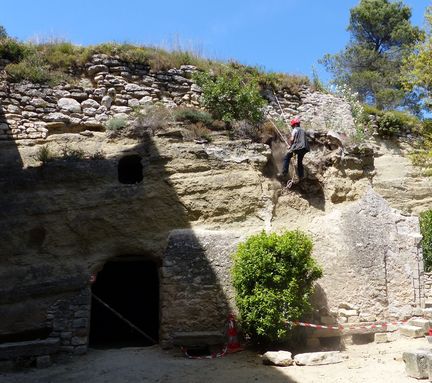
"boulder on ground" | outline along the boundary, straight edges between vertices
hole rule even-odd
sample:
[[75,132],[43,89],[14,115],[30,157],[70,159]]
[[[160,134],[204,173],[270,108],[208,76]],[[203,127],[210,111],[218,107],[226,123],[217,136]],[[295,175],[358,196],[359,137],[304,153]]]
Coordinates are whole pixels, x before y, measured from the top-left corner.
[[399,329],[400,334],[408,337],[415,338],[421,337],[424,336],[424,332],[423,328],[415,326],[409,325],[401,325]]
[[427,355],[432,355],[430,350],[424,349],[420,349],[408,352],[404,352],[402,357],[405,364],[405,370],[408,376],[418,379],[428,378],[428,368]]
[[293,361],[291,352],[285,351],[269,351],[264,354],[263,355],[262,359],[264,364],[270,365],[283,366],[283,367],[292,365]]
[[342,362],[342,354],[338,351],[330,351],[328,352],[318,352],[298,354],[294,357],[294,362],[298,365],[303,365],[307,366],[318,365],[333,364]]

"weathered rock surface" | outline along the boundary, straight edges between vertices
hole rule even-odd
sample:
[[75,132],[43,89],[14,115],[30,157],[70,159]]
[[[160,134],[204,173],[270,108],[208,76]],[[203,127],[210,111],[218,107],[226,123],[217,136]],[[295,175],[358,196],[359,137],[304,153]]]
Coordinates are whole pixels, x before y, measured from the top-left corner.
[[[62,351],[80,353],[86,350],[90,316],[90,274],[96,275],[111,258],[129,256],[155,261],[160,269],[160,342],[169,346],[176,333],[223,331],[227,313],[235,310],[230,279],[231,255],[239,241],[264,229],[279,231],[299,228],[308,231],[315,240],[314,255],[324,268],[324,276],[317,287],[316,307],[324,321],[356,322],[409,316],[414,305],[411,283],[419,269],[418,218],[404,216],[390,208],[386,201],[369,188],[374,184],[391,199],[393,185],[385,164],[376,167],[371,147],[345,145],[344,136],[338,133],[327,134],[328,115],[314,120],[316,113],[338,111],[342,117],[350,113],[347,104],[333,96],[313,94],[305,87],[295,96],[282,91],[277,95],[286,117],[303,113],[304,123],[313,126],[311,152],[305,157],[306,179],[289,191],[282,190],[281,182],[274,178],[286,148],[253,143],[248,140],[231,140],[222,132],[212,132],[212,142],[192,142],[182,126],[165,126],[159,130],[149,128],[134,135],[108,135],[103,132],[105,122],[114,117],[132,120],[131,113],[138,105],[160,103],[168,107],[185,106],[199,107],[201,91],[190,79],[195,68],[186,66],[163,73],[150,72],[147,66],[132,65],[105,55],[94,55],[78,84],[54,87],[1,82],[0,123],[0,231],[3,235],[0,245],[0,317],[5,318],[0,325],[0,336],[19,336],[27,331],[51,331],[52,338],[61,339]],[[407,191],[397,204],[415,212],[427,206],[430,195],[416,199],[422,202],[414,207]],[[125,162],[135,164],[139,176],[131,182],[124,182],[124,166]],[[280,111],[274,96],[269,95],[268,115],[279,115]],[[41,148],[47,148],[57,159],[41,164]],[[339,131],[350,132],[351,120],[340,117]],[[372,181],[377,170],[378,182]]]
[[374,342],[378,344],[381,343],[385,343],[389,342],[389,338],[387,333],[375,333],[374,336]]
[[[315,256],[324,269],[324,276],[319,282],[316,299],[331,312],[343,313],[348,322],[362,321],[373,313],[373,321],[390,317],[405,318],[413,313],[411,304],[414,304],[412,290],[412,278],[418,278],[418,261],[417,246],[419,239],[418,218],[404,216],[389,207],[386,201],[370,189],[363,198],[353,204],[347,204],[315,218],[306,227],[312,234],[317,247],[314,252]],[[342,309],[338,306],[344,302],[348,302],[353,306],[350,310]]]
[[392,207],[396,208],[408,213],[418,214],[421,212],[432,208],[432,178],[422,176],[420,169],[413,166],[407,155],[411,149],[405,145],[393,142],[379,141],[375,148],[376,156],[375,161],[376,175],[373,179],[373,186],[375,190],[387,200]]
[[292,358],[292,353],[287,351],[269,351],[265,353],[264,353],[262,357],[263,364],[280,366],[284,367],[292,365],[295,362]]
[[407,323],[407,325],[418,327],[420,327],[422,330],[424,335],[428,333],[431,326],[430,320],[418,317],[413,317],[415,318],[411,318]]
[[319,365],[334,364],[339,363],[343,361],[341,353],[338,351],[329,351],[327,352],[322,352],[304,353],[295,355],[294,362],[298,365],[308,366]]
[[408,376],[418,379],[424,379],[429,377],[428,370],[428,355],[432,355],[430,350],[424,349],[417,350],[408,352],[404,352],[402,357],[405,364],[405,370]]
[[399,329],[400,334],[408,337],[415,338],[421,337],[424,336],[424,330],[420,327],[409,325],[401,325]]

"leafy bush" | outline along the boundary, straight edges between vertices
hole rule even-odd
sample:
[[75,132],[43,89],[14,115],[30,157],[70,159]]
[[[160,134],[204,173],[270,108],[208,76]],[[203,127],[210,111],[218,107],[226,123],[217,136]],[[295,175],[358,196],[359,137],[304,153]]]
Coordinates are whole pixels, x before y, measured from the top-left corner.
[[18,82],[23,80],[27,80],[35,83],[56,85],[68,79],[68,77],[64,72],[52,69],[40,54],[36,53],[31,53],[18,63],[14,64],[8,64],[4,69],[12,81]]
[[28,53],[30,49],[26,45],[21,43],[14,39],[6,37],[7,38],[0,38],[0,58],[8,60],[14,63],[16,63],[23,59]]
[[380,136],[393,136],[403,131],[404,126],[401,120],[396,117],[392,112],[386,112],[378,119],[378,132]]
[[432,119],[424,119],[422,122],[421,130],[420,132],[422,136],[431,140],[432,140]]
[[421,129],[421,124],[419,120],[415,117],[407,113],[399,111],[387,111],[382,114],[378,119],[378,134],[382,136],[394,136],[408,131],[413,132],[419,132]]
[[432,209],[427,211],[420,214],[420,227],[423,238],[422,242],[423,256],[425,268],[426,271],[432,271]]
[[214,77],[204,72],[195,75],[195,79],[198,84],[203,89],[203,101],[204,105],[213,115],[217,119],[227,122],[231,122],[237,120],[246,120],[252,122],[260,122],[263,118],[263,113],[262,109],[266,103],[260,94],[260,88],[256,77],[249,77],[242,75],[241,71],[233,69],[229,69],[224,72]]
[[205,111],[194,108],[179,108],[174,111],[175,119],[177,121],[184,121],[190,123],[196,123],[200,122],[206,125],[210,125],[214,122],[211,114]]
[[420,130],[421,139],[418,143],[418,148],[411,153],[410,154],[410,158],[414,166],[422,168],[423,175],[428,176],[432,176],[432,120],[426,118],[422,123]]
[[372,115],[373,116],[380,116],[384,113],[381,110],[373,106],[366,104],[364,104],[363,107],[363,114],[364,118],[366,118]]
[[241,323],[245,331],[255,343],[283,340],[287,336],[291,325],[285,322],[298,320],[310,307],[309,298],[313,291],[313,282],[322,276],[322,270],[311,256],[312,242],[308,236],[299,231],[288,231],[281,235],[261,233],[250,237],[245,243],[239,245],[237,252],[234,254],[233,281],[236,292],[236,301],[240,314]]
[[110,131],[115,132],[124,128],[128,126],[128,122],[125,118],[119,117],[114,117],[110,119],[105,123],[105,125],[106,129]]
[[48,65],[52,68],[59,69],[66,71],[73,66],[77,65],[77,58],[83,48],[75,47],[72,43],[63,41],[53,42],[39,45],[38,50],[39,54],[44,57],[44,59]]

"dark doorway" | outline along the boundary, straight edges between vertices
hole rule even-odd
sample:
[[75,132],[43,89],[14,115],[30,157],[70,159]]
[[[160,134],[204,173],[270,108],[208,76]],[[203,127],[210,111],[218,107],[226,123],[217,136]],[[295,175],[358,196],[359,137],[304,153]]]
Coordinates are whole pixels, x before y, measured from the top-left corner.
[[[98,273],[96,281],[92,286],[92,293],[103,301],[145,333],[158,342],[159,320],[159,284],[158,269],[156,263],[149,261],[144,261],[133,259],[123,258],[106,263],[102,271]],[[117,316],[93,297],[92,301],[90,334],[90,346],[96,347],[111,348],[133,346],[149,346],[153,343]]]
[[120,159],[118,165],[118,179],[120,183],[127,184],[134,184],[142,182],[143,178],[143,167],[141,163],[141,157],[138,155],[129,155]]

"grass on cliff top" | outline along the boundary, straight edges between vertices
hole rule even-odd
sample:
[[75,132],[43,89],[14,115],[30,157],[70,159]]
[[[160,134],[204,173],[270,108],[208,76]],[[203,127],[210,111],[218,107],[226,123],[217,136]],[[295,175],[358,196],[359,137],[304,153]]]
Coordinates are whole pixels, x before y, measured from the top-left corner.
[[169,51],[156,47],[150,47],[125,43],[121,44],[110,42],[92,46],[79,46],[63,41],[54,41],[38,44],[24,42],[8,37],[0,38],[0,58],[11,62],[5,68],[11,80],[16,82],[27,80],[37,83],[59,84],[63,81],[70,81],[76,75],[84,70],[84,64],[88,62],[94,54],[105,54],[109,56],[116,56],[123,62],[148,66],[154,71],[165,71],[172,68],[178,68],[182,65],[193,65],[206,72],[220,73],[228,66],[236,68],[240,71],[252,73],[256,76],[261,84],[271,85],[277,89],[286,89],[297,94],[302,85],[310,85],[309,79],[304,76],[289,75],[282,73],[268,73],[261,68],[242,65],[234,62],[226,62],[207,59],[194,52],[180,49]]

